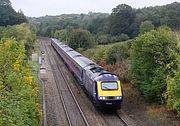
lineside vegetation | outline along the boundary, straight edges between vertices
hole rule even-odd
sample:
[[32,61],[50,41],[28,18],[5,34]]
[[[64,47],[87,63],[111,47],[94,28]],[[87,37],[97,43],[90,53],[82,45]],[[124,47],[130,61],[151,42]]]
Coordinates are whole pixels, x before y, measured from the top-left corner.
[[33,76],[28,59],[32,49],[35,42],[35,35],[31,31],[28,24],[23,24],[19,25],[6,27],[1,27],[0,48],[0,125],[3,126],[38,126],[41,122],[42,115],[39,96],[40,96],[40,90],[38,85],[37,77]]
[[139,91],[147,102],[155,102],[165,104],[172,110],[176,110],[179,115],[180,113],[180,85],[179,66],[180,62],[179,59],[180,55],[179,40],[175,35],[175,34],[170,28],[162,26],[156,30],[149,31],[151,32],[146,32],[138,37],[132,40],[126,42],[122,42],[110,45],[100,46],[93,49],[89,49],[82,53],[97,62],[106,69],[115,73],[121,77],[125,82],[132,82],[134,86],[138,88]]

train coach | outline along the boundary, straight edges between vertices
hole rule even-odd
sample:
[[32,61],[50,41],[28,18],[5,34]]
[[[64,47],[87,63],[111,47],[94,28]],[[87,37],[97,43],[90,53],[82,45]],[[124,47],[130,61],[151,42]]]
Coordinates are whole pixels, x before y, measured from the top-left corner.
[[107,108],[120,109],[121,107],[121,103],[123,99],[123,96],[121,84],[119,78],[115,75],[107,71],[106,71],[100,66],[95,63],[69,47],[58,40],[52,38],[51,40],[51,44],[53,47],[58,53],[64,61],[65,63],[68,67],[73,73],[80,82],[80,83],[91,97],[96,105],[97,106],[103,108]]

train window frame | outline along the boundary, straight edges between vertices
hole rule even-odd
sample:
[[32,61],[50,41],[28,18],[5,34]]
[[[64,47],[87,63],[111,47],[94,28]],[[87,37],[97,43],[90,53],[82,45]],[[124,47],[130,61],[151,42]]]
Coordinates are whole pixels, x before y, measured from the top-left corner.
[[[119,87],[118,82],[114,81],[103,81],[105,82],[101,82],[101,90],[106,91],[114,91],[117,90],[115,91],[119,90]],[[104,83],[116,83],[117,85],[117,89],[103,89],[102,83],[103,84]]]
[[92,67],[90,70],[91,72],[96,73],[103,71],[104,69],[100,67]]

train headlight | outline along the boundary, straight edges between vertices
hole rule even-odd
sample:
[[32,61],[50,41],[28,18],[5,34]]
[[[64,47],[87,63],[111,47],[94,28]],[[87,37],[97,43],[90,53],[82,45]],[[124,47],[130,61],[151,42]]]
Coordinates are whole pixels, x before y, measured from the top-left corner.
[[105,97],[99,97],[100,100],[105,100],[107,98]]
[[121,96],[117,96],[116,98],[117,100],[121,100],[123,98]]

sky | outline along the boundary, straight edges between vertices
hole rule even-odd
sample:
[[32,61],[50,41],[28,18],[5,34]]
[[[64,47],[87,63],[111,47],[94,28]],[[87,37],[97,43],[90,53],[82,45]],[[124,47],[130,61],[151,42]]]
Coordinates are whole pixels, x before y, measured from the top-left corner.
[[69,14],[74,13],[78,14],[83,13],[94,12],[111,13],[113,8],[120,4],[127,4],[134,8],[140,8],[159,5],[164,5],[169,4],[176,1],[176,2],[180,2],[180,0],[10,0],[14,9],[17,11],[20,9],[24,12],[25,15],[29,17],[36,17],[48,15],[52,15]]

